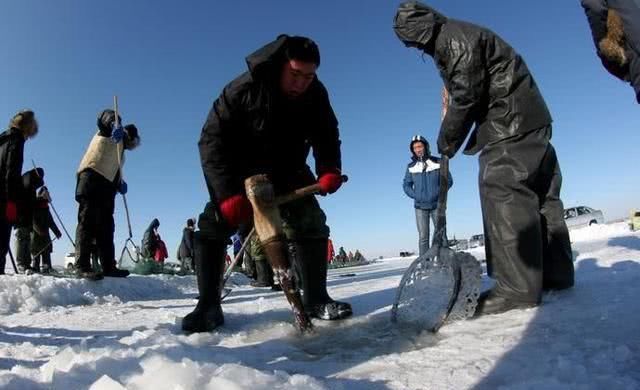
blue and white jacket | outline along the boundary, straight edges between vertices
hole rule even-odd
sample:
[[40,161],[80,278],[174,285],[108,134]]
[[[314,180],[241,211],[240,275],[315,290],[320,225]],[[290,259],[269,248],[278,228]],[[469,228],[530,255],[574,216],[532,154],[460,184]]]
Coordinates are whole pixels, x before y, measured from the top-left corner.
[[[437,204],[439,193],[440,164],[439,163],[440,159],[435,157],[430,157],[420,160],[414,155],[411,162],[407,168],[403,183],[403,187],[404,191],[410,198],[414,199],[414,208],[421,209],[433,210],[437,208]],[[450,188],[453,182],[450,172],[448,178]]]

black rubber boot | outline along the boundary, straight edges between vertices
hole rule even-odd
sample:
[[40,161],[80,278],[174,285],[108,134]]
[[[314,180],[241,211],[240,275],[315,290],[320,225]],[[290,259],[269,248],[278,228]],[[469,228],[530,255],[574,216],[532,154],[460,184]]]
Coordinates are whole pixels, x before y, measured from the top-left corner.
[[74,269],[74,270],[76,277],[89,280],[96,281],[101,280],[103,279],[103,275],[101,272],[97,272],[90,267],[78,267]]
[[226,246],[224,242],[205,238],[201,236],[200,232],[194,233],[194,258],[199,295],[196,308],[183,319],[182,324],[182,329],[186,332],[190,333],[199,332],[210,332],[224,323],[224,318],[220,302],[220,296],[221,284],[224,267],[225,250]]
[[335,301],[328,295],[326,287],[327,271],[328,264],[327,261],[327,239],[315,239],[311,240],[299,241],[295,243],[295,255],[296,267],[299,275],[302,292],[302,298],[304,307],[309,316],[320,319],[327,320],[336,320],[346,318],[352,315],[352,309],[350,303]]
[[260,288],[272,287],[273,283],[273,273],[269,264],[266,259],[264,260],[259,260],[255,261],[255,265],[257,277],[256,280],[251,282],[250,285],[254,287],[262,287]]
[[497,314],[516,309],[525,309],[535,307],[539,305],[539,303],[531,302],[521,302],[510,300],[497,294],[490,290],[484,292],[479,296],[476,310],[473,316],[474,318],[479,316]]
[[113,260],[108,262],[103,262],[102,267],[103,271],[103,275],[107,277],[125,277],[129,276],[130,272],[127,270],[122,269],[118,269],[116,266],[116,262],[117,261]]

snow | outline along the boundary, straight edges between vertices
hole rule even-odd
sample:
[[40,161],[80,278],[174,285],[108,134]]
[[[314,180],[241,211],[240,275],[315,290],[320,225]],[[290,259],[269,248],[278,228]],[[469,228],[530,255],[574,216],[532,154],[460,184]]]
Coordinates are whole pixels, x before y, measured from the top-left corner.
[[[184,335],[180,329],[180,321],[195,305],[196,286],[194,277],[153,276],[122,279],[108,278],[98,282],[37,276],[0,276],[0,388],[8,389],[374,389],[640,389],[640,249],[640,233],[629,232],[625,222],[579,229],[571,232],[576,264],[576,286],[571,290],[546,294],[540,307],[450,324],[434,335],[391,325],[390,309],[400,277],[413,258],[387,258],[368,265],[330,271],[329,282],[332,297],[353,303],[354,318],[336,323],[314,321],[317,331],[312,336],[298,336],[293,328],[291,313],[282,294],[250,287],[242,274],[231,277],[235,287],[224,303],[225,325],[211,334]],[[482,247],[468,251],[482,260]]]

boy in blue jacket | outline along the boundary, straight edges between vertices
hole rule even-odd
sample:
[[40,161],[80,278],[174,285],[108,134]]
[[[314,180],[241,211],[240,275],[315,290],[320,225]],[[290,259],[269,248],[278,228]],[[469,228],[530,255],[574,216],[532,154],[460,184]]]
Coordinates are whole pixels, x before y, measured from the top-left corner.
[[[440,166],[439,159],[430,155],[429,144],[424,137],[417,135],[411,138],[410,151],[412,155],[412,161],[408,164],[403,183],[403,188],[408,197],[412,198],[414,202],[419,239],[419,255],[421,256],[425,254],[429,248],[429,241],[430,229],[429,220],[432,219],[435,228],[436,218],[436,213],[439,191]],[[450,174],[449,174],[449,188],[454,183]]]

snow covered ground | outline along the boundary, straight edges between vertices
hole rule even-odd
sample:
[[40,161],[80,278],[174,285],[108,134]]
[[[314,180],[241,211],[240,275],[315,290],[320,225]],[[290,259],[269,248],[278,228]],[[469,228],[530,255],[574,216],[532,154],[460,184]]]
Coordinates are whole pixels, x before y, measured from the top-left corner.
[[[93,282],[38,276],[0,276],[0,388],[5,389],[431,389],[640,389],[640,233],[630,233],[624,223],[589,227],[572,232],[573,249],[576,254],[576,286],[572,290],[547,294],[541,307],[450,324],[434,336],[391,326],[389,310],[401,275],[412,259],[402,258],[385,259],[369,265],[330,271],[329,283],[333,297],[353,303],[354,318],[337,323],[316,322],[317,334],[299,337],[291,325],[291,314],[281,293],[251,288],[243,276],[235,275],[233,281],[238,285],[224,303],[226,324],[216,333],[186,336],[180,330],[180,321],[195,305],[196,287],[194,277],[134,277]],[[483,258],[482,249],[471,252]]]

